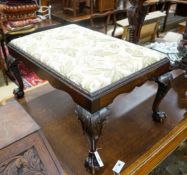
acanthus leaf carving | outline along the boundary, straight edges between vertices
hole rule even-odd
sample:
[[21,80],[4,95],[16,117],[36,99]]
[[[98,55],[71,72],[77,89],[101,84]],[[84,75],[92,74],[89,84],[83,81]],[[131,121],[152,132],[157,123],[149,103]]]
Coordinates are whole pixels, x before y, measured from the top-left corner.
[[41,161],[36,150],[33,147],[31,148],[20,155],[13,157],[0,164],[0,175],[47,175],[47,173],[42,162]]

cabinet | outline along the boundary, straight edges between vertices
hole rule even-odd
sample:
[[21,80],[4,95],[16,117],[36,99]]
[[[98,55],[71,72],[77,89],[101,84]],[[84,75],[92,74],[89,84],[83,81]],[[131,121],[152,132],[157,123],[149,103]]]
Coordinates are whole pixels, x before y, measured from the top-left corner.
[[0,175],[6,175],[4,174],[13,175],[17,174],[21,175],[25,174],[32,175],[30,174],[51,175],[65,175],[65,173],[61,167],[61,166],[53,152],[41,129],[24,109],[21,105],[14,100],[12,100],[2,107],[0,104],[0,114],[1,112],[0,119],[1,119],[0,126]]
[[98,11],[101,12],[108,10],[112,10],[114,7],[114,0],[97,0],[97,3]]

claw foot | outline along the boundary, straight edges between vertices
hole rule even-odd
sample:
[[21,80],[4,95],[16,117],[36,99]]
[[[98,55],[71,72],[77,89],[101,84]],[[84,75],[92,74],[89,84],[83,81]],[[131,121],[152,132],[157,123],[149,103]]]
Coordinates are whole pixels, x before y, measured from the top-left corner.
[[163,123],[166,118],[166,113],[164,112],[159,112],[161,111],[157,112],[154,112],[152,115],[153,120],[157,122]]
[[19,99],[23,98],[24,96],[24,91],[23,91],[18,88],[16,89],[14,89],[13,93],[16,98]]
[[89,153],[88,156],[85,161],[85,166],[87,170],[88,171],[92,174],[96,174],[94,173],[100,169],[100,168],[95,156],[94,153]]

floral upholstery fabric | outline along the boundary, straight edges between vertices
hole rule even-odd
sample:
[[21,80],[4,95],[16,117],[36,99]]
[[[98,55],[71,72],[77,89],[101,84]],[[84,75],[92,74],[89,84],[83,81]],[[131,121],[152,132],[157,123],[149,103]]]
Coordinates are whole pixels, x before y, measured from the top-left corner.
[[90,93],[92,93],[134,73],[164,58],[166,56],[154,50],[146,48],[121,40],[79,26],[73,24],[32,34],[12,40],[10,44],[29,55],[38,62],[49,67],[61,75],[62,77],[67,79],[80,87]]

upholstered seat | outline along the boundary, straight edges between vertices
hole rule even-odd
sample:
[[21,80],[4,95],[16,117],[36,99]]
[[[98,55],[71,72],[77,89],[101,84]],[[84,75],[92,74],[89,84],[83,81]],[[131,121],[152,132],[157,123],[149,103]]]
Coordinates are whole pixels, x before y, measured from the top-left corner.
[[118,81],[131,75],[136,72],[141,70],[164,58],[165,55],[147,48],[142,47],[131,43],[108,36],[98,32],[94,31],[75,25],[70,25],[61,27],[28,35],[11,41],[10,45],[23,52],[36,62],[45,66],[46,68],[51,70],[72,83],[78,86],[89,93],[97,91]]
[[[115,32],[114,33],[114,37],[122,36],[124,31],[124,28],[119,26],[117,26]],[[114,25],[108,25],[107,30],[108,28],[107,33],[107,35],[112,36],[112,34],[114,30]]]
[[163,39],[163,41],[170,42],[180,42],[178,41],[182,40],[183,37],[182,34],[181,34],[174,32],[167,32]]

